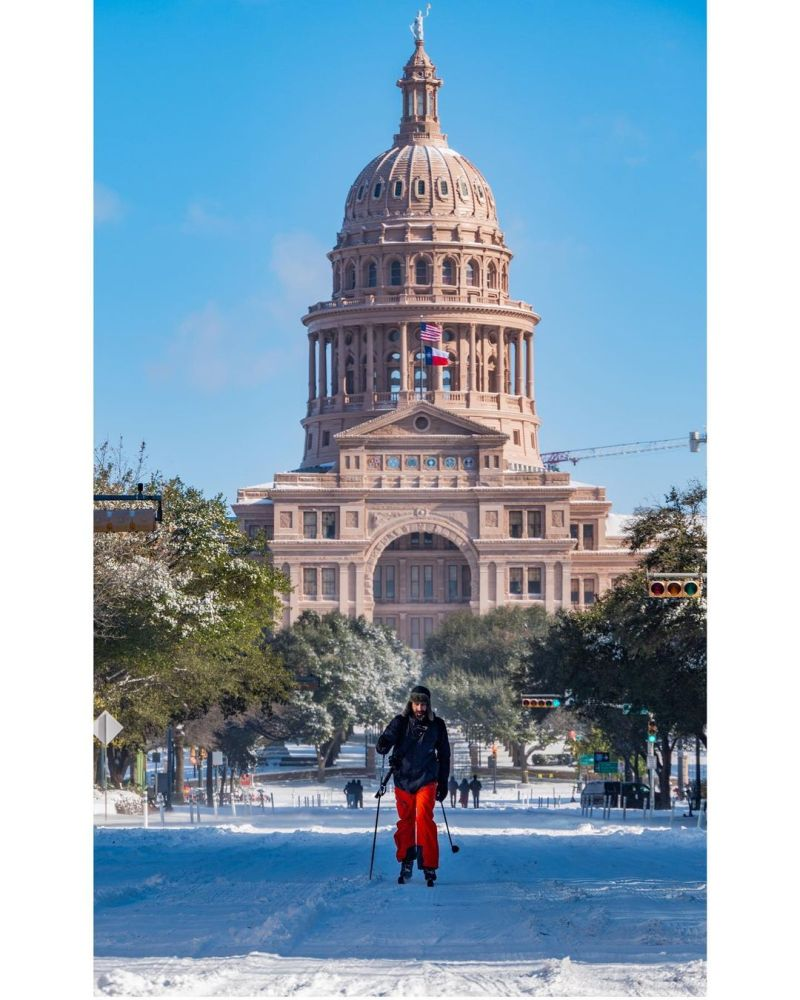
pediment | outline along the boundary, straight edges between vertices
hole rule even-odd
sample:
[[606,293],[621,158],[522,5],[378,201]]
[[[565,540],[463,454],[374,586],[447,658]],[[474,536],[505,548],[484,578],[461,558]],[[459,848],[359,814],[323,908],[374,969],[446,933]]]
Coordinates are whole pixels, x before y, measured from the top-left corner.
[[340,432],[333,437],[340,446],[351,444],[363,444],[373,441],[403,438],[416,439],[422,443],[430,439],[462,437],[465,442],[489,445],[501,445],[509,439],[507,434],[489,428],[478,422],[425,401],[419,401],[409,406],[392,410]]

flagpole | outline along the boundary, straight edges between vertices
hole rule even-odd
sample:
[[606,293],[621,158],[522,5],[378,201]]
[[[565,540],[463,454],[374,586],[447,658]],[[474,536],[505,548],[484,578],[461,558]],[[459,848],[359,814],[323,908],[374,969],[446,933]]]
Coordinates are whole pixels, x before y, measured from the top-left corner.
[[419,353],[419,384],[419,397],[421,401],[423,398],[423,382],[422,378],[424,359],[424,348],[421,333],[423,319],[423,315],[420,313],[420,323],[418,329]]

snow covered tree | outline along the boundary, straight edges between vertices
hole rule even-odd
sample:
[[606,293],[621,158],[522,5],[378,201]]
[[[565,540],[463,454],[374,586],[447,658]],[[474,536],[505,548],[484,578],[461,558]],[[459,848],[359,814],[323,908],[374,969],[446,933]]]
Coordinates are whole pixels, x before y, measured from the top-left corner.
[[486,741],[497,738],[509,748],[516,766],[522,768],[522,781],[527,781],[527,763],[530,755],[556,739],[553,717],[524,711],[521,706],[522,689],[517,677],[521,659],[529,652],[531,639],[547,630],[547,616],[543,609],[503,606],[479,617],[467,612],[452,614],[426,642],[423,673],[425,683],[435,687],[436,700],[446,720],[460,726],[471,738]]
[[330,765],[356,723],[377,726],[385,725],[394,714],[415,678],[417,666],[413,652],[403,645],[390,629],[367,622],[363,617],[355,619],[333,612],[321,616],[312,612],[304,612],[291,627],[276,634],[270,641],[271,651],[303,686],[294,691],[282,705],[267,706],[259,715],[248,717],[247,723],[254,733],[272,739],[292,739],[315,746],[320,780],[324,780],[326,766]]
[[168,723],[183,723],[217,704],[230,714],[257,700],[277,698],[290,689],[287,678],[264,639],[264,629],[272,627],[280,606],[279,595],[289,584],[270,564],[265,547],[246,538],[230,518],[221,495],[210,499],[177,478],[167,480],[159,473],[143,476],[144,451],[140,452],[138,465],[131,467],[107,443],[98,449],[95,472],[95,493],[134,493],[136,481],[145,481],[145,492],[163,495],[164,521],[153,534],[96,534],[94,540],[95,668],[95,714],[106,709],[122,723],[124,730],[109,748],[109,767],[114,783],[119,783],[135,752],[162,736]]

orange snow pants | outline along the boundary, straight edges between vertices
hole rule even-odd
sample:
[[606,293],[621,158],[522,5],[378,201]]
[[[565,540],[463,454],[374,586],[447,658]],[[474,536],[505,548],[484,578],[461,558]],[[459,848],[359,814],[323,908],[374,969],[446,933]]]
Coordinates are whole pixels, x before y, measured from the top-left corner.
[[422,863],[425,868],[438,868],[439,856],[437,829],[433,816],[436,798],[437,781],[422,786],[416,793],[409,793],[395,786],[395,797],[398,814],[397,829],[394,836],[397,849],[396,856],[398,861],[403,861],[409,848],[419,845],[422,849]]

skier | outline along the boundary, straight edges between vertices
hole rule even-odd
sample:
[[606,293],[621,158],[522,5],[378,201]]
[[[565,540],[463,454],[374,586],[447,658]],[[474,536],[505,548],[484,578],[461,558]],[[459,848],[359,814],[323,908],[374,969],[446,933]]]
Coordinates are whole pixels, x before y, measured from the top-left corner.
[[479,796],[482,784],[478,779],[477,774],[474,774],[472,780],[469,784],[469,788],[473,796],[473,804],[475,808],[479,808]]
[[459,785],[460,801],[460,805],[465,808],[468,808],[469,790],[469,784],[465,776]]
[[395,836],[396,856],[402,865],[398,880],[401,884],[412,876],[414,859],[423,871],[428,887],[434,886],[439,859],[437,829],[433,816],[435,801],[443,801],[447,794],[447,779],[450,769],[450,748],[445,721],[435,715],[430,704],[431,696],[428,688],[420,685],[413,688],[404,711],[390,722],[375,744],[377,752],[384,755],[394,747],[389,763],[393,769],[398,820]]
[[450,794],[451,807],[456,807],[456,799],[459,786],[454,774],[450,778],[448,785],[449,794]]

